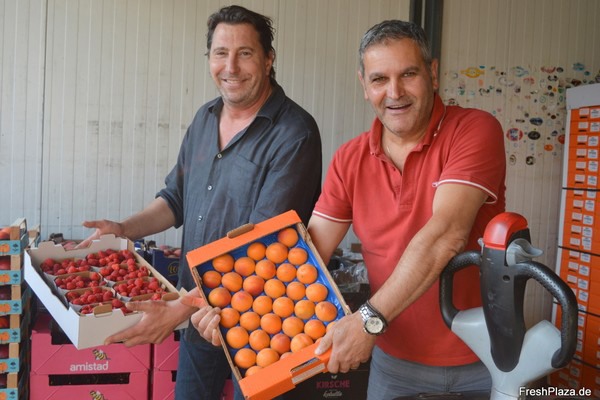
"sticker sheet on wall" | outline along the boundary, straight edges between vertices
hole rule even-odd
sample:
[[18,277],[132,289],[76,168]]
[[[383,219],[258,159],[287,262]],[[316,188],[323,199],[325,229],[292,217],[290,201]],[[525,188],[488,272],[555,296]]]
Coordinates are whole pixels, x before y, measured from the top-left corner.
[[600,70],[593,72],[580,62],[567,67],[559,66],[517,66],[504,70],[491,66],[465,66],[464,69],[443,72],[443,89],[439,93],[446,104],[483,109],[493,114],[502,124],[505,134],[508,166],[533,166],[542,158],[549,157],[561,158],[564,141],[566,114],[566,89],[581,85],[600,82]]

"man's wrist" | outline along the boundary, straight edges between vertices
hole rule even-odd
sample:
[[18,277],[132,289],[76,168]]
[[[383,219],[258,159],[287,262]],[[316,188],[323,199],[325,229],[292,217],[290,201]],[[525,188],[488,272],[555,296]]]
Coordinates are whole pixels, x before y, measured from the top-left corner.
[[359,307],[359,312],[363,322],[363,330],[367,333],[371,335],[380,335],[384,333],[388,327],[388,323],[385,317],[367,300],[364,304]]

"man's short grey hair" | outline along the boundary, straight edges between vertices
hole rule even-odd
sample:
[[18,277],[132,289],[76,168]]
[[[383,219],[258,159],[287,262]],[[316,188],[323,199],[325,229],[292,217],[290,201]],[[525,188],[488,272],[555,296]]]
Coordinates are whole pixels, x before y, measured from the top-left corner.
[[373,26],[363,35],[359,49],[359,54],[360,72],[364,76],[364,54],[371,45],[384,44],[392,40],[398,40],[407,38],[415,41],[421,50],[421,54],[427,66],[431,66],[432,58],[429,42],[423,29],[418,25],[412,22],[397,20],[387,20]]

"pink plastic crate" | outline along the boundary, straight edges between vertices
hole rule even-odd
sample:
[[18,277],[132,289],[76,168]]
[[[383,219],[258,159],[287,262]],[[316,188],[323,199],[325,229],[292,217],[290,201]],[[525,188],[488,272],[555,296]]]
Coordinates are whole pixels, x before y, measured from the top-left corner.
[[78,350],[71,344],[53,344],[53,334],[50,329],[51,317],[47,314],[39,314],[31,335],[32,354],[31,359],[31,372],[39,375],[62,374],[87,374],[133,372],[148,372],[150,368],[151,345],[141,345],[128,348],[121,344],[94,347]]
[[151,400],[173,400],[174,398],[175,383],[176,375],[175,371],[162,370],[154,369],[152,372],[152,389]]
[[40,375],[33,373],[30,374],[30,398],[38,400],[90,399],[108,399],[131,400],[141,400],[148,399],[149,393],[149,374],[148,371],[145,372],[110,374],[71,375],[71,378],[85,377],[91,379],[87,385],[80,382],[68,384],[58,384],[64,382],[64,375]]
[[[152,373],[152,389],[151,400],[174,400],[174,395],[176,375],[176,371],[168,371],[158,370],[154,369]],[[225,384],[221,400],[233,400],[234,396],[234,390],[232,380],[228,379]]]
[[163,371],[169,371],[176,370],[178,365],[179,339],[179,335],[178,331],[176,331],[172,334],[160,344],[153,344],[153,368]]

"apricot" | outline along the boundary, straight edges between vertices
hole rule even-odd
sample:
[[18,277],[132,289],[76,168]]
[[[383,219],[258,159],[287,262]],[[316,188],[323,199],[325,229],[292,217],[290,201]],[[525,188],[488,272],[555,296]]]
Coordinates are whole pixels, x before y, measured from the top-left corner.
[[272,311],[272,307],[273,301],[271,297],[264,295],[260,296],[258,296],[253,302],[252,306],[252,310],[261,316],[271,312]]
[[315,313],[315,305],[312,301],[303,299],[295,303],[294,310],[294,314],[302,320],[306,320],[312,317]]
[[279,242],[290,248],[296,245],[299,239],[298,233],[295,228],[290,227],[282,229],[278,233],[277,238],[278,242]]
[[265,367],[274,363],[279,360],[280,357],[278,352],[275,350],[269,347],[261,349],[263,350],[258,351],[256,358],[256,364],[261,367]]
[[248,369],[255,365],[256,361],[256,353],[252,349],[248,348],[241,348],[235,353],[234,358],[234,363],[240,368],[244,369]]
[[255,273],[259,276],[266,280],[273,278],[276,274],[276,265],[270,260],[266,259],[257,262],[255,266]]
[[267,259],[271,261],[275,264],[279,264],[283,262],[287,259],[288,253],[288,247],[283,244],[279,242],[274,242],[267,246],[266,250],[266,254]]
[[240,315],[239,311],[230,307],[228,307],[221,310],[220,317],[220,325],[226,328],[230,328],[236,325],[239,321]]
[[240,326],[234,326],[227,331],[226,336],[226,341],[229,346],[236,349],[240,349],[248,344],[249,336],[248,332]]
[[263,291],[265,280],[261,277],[257,275],[253,275],[246,277],[243,281],[242,287],[245,291],[249,293],[254,297],[260,295]]
[[234,261],[234,271],[235,271],[242,276],[246,277],[254,273],[255,267],[255,260],[250,257],[241,257]]
[[303,264],[307,262],[308,258],[308,254],[306,250],[300,247],[294,247],[289,250],[287,260],[292,264],[298,266]]
[[235,293],[231,298],[231,306],[235,309],[242,313],[248,310],[252,307],[253,299],[252,295],[247,292],[242,290]]
[[214,258],[212,261],[213,268],[217,271],[223,273],[229,272],[233,270],[234,262],[234,257],[229,254],[224,254]]
[[304,333],[300,333],[296,335],[291,339],[290,348],[292,352],[293,353],[297,352],[306,347],[314,343],[314,341],[311,337]]
[[218,272],[213,270],[210,270],[205,272],[202,276],[202,285],[205,287],[213,289],[214,288],[218,287],[221,283],[221,273]]
[[333,321],[337,316],[338,311],[335,305],[328,301],[322,301],[317,303],[315,307],[315,316],[322,321],[326,322]]
[[270,337],[268,333],[260,329],[258,329],[251,332],[249,336],[249,343],[250,347],[256,351],[259,351],[270,346]]
[[299,281],[305,284],[310,284],[316,281],[318,275],[318,271],[314,265],[305,263],[298,267],[296,276]]
[[316,340],[324,336],[326,332],[326,328],[323,322],[317,319],[311,319],[305,323],[304,328],[304,332],[314,340]]
[[274,313],[278,315],[283,318],[290,316],[294,311],[294,304],[293,300],[287,297],[279,297],[274,300],[272,308]]
[[293,281],[288,284],[286,288],[286,293],[287,297],[295,301],[298,301],[304,298],[305,294],[306,286],[302,283],[297,281]]
[[305,294],[308,299],[315,303],[317,303],[326,299],[328,294],[328,290],[326,286],[320,283],[316,282],[307,286]]
[[280,355],[290,351],[290,345],[291,341],[290,337],[283,333],[277,333],[271,337],[270,343],[270,347],[277,351]]
[[282,263],[277,267],[276,271],[276,275],[277,279],[278,279],[285,283],[293,281],[296,277],[296,267],[293,265],[289,263]]
[[254,374],[263,368],[257,365],[252,365],[251,367],[247,369],[244,375],[246,377],[252,376]]
[[266,250],[266,245],[260,242],[253,242],[255,243],[250,244],[247,249],[247,256],[251,258],[256,261],[262,260],[265,256]]
[[241,326],[250,332],[256,330],[260,325],[260,315],[255,312],[251,311],[246,311],[240,315],[239,322],[240,326]]
[[231,292],[238,292],[242,287],[243,277],[236,272],[228,272],[223,275],[221,280],[221,284]]
[[277,315],[273,313],[267,313],[261,317],[260,327],[269,334],[273,335],[280,332],[282,328],[282,323],[281,318]]
[[263,289],[266,295],[274,299],[283,296],[286,292],[286,287],[283,282],[279,281],[278,279],[274,278],[275,279],[270,279],[265,282]]
[[291,338],[304,331],[304,322],[299,318],[295,316],[291,316],[284,319],[281,325],[281,329],[285,334]]
[[222,287],[218,287],[211,290],[208,295],[208,300],[210,304],[214,307],[218,307],[223,308],[230,304],[232,297],[230,292],[226,288]]

